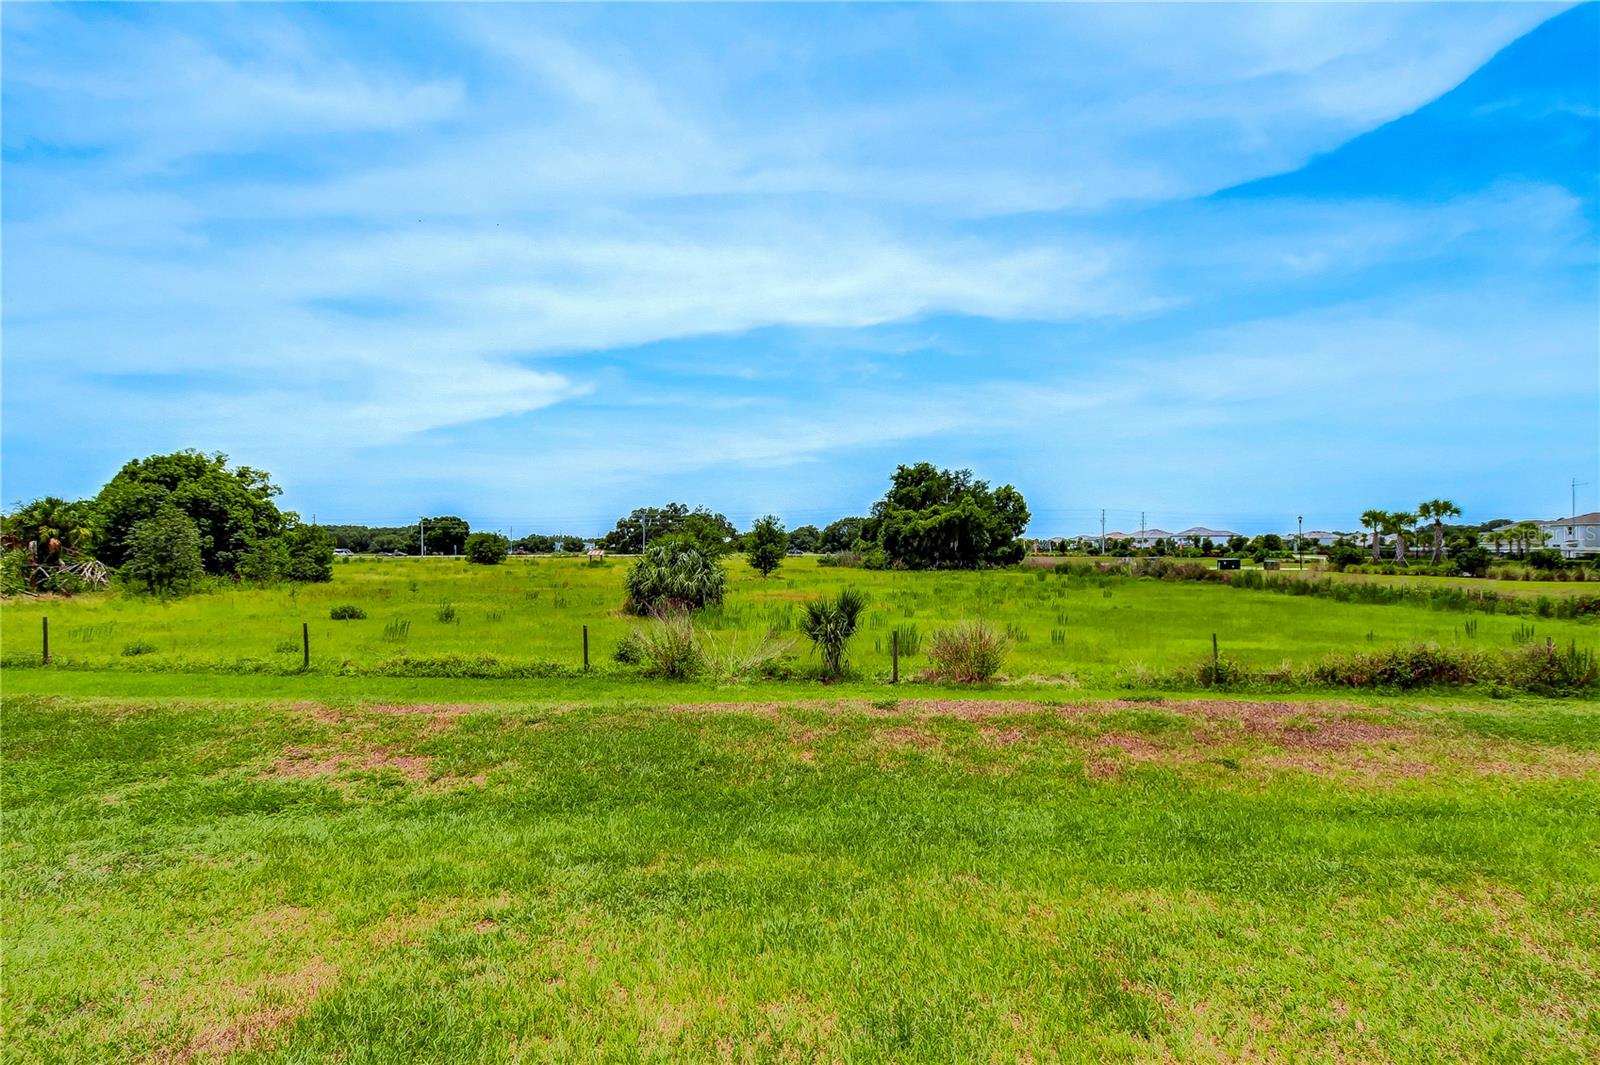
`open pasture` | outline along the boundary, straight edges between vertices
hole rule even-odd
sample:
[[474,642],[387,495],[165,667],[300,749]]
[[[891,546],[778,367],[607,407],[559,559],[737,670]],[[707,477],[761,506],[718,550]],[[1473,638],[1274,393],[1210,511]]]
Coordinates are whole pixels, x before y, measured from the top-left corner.
[[[911,678],[924,664],[921,647],[935,629],[965,619],[986,619],[1012,637],[1005,677],[1104,685],[1136,667],[1162,670],[1189,666],[1209,655],[1214,632],[1224,653],[1251,667],[1312,661],[1328,653],[1419,641],[1501,648],[1536,639],[1594,649],[1598,630],[1593,622],[1466,613],[1409,605],[1345,603],[1203,584],[1113,577],[1081,577],[1028,568],[965,572],[900,572],[826,568],[807,558],[788,560],[778,574],[765,580],[733,558],[725,605],[697,614],[697,626],[724,641],[753,640],[770,631],[794,641],[794,654],[803,662],[808,650],[796,627],[803,600],[850,585],[866,591],[871,604],[848,657],[862,676],[887,676],[892,632],[900,631],[903,675]],[[296,670],[301,666],[301,623],[310,624],[312,670],[365,669],[406,657],[489,655],[503,662],[551,662],[573,669],[582,663],[582,627],[588,625],[594,668],[612,670],[611,652],[637,621],[621,613],[626,558],[592,565],[581,559],[532,558],[484,568],[442,558],[357,560],[338,563],[331,584],[220,591],[170,602],[111,594],[7,603],[4,610],[6,660],[15,665],[38,660],[41,615],[49,615],[55,662],[99,668]],[[330,610],[345,603],[362,608],[364,620],[331,621]]]

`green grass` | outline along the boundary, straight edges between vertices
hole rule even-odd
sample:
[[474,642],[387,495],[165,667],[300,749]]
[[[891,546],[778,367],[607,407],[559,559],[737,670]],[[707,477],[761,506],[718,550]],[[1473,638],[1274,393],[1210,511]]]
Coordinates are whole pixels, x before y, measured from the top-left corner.
[[[1210,654],[1211,634],[1217,633],[1224,653],[1247,667],[1307,662],[1331,653],[1425,640],[1502,648],[1529,638],[1596,648],[1594,622],[1457,613],[1413,605],[1341,603],[1204,584],[1111,577],[1067,577],[1026,569],[963,573],[897,573],[822,568],[812,559],[792,559],[769,581],[733,560],[726,605],[701,615],[697,623],[714,634],[754,636],[770,629],[797,640],[797,657],[807,652],[795,628],[803,600],[850,585],[865,590],[871,604],[849,656],[864,677],[887,676],[891,629],[915,624],[921,636],[962,619],[984,618],[1016,637],[1003,673],[1011,679],[1064,679],[1093,686],[1113,683],[1137,666],[1160,671],[1189,666]],[[6,661],[17,666],[35,658],[41,614],[50,616],[53,658],[62,665],[135,670],[298,669],[302,622],[310,625],[313,670],[364,669],[401,657],[492,656],[504,662],[553,662],[572,669],[581,663],[582,626],[588,625],[595,668],[611,670],[610,653],[635,622],[620,613],[625,559],[593,567],[581,560],[515,559],[500,567],[471,567],[453,559],[341,561],[332,584],[279,589],[223,591],[166,603],[114,594],[9,602],[3,608]],[[363,620],[330,621],[329,609],[345,603],[367,611]],[[913,655],[901,664],[907,676],[926,666],[925,659]],[[124,656],[124,649],[141,641],[155,650]]]
[[[1592,1061],[1600,1050],[1600,709],[1568,702],[1196,703],[1172,697],[1106,704],[999,700],[929,703],[864,684],[827,690],[828,702],[754,701],[751,690],[599,679],[555,685],[375,678],[215,676],[8,671],[1,732],[6,1060],[292,1062],[1261,1060]],[[42,683],[144,686],[114,699],[22,693]],[[245,690],[281,684],[277,699],[159,695],[189,683]],[[502,701],[376,706],[404,691],[441,697],[493,691]]]

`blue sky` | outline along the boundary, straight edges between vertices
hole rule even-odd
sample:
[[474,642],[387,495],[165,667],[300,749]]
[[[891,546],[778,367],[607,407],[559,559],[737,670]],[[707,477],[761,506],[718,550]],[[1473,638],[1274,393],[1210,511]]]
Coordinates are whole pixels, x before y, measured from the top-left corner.
[[272,470],[288,505],[325,522],[403,523],[419,513],[460,513],[478,526],[597,532],[632,505],[706,503],[740,522],[773,510],[795,525],[865,511],[899,461],[960,465],[1023,489],[1041,535],[1129,525],[1223,525],[1250,531],[1353,526],[1360,510],[1452,497],[1475,519],[1564,513],[1573,476],[1585,511],[1600,493],[1600,22],[1595,5],[702,7],[7,5],[3,18],[3,498],[91,494],[126,458],[189,446]]

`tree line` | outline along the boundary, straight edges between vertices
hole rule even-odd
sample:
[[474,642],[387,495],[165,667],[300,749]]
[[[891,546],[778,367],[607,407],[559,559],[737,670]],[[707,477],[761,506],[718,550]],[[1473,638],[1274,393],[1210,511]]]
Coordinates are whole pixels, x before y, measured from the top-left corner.
[[7,595],[21,592],[70,594],[117,580],[134,590],[169,595],[193,589],[209,579],[234,579],[262,583],[331,580],[335,545],[331,534],[274,503],[281,491],[266,472],[246,466],[230,466],[226,455],[187,450],[130,461],[92,498],[74,501],[44,496],[5,514],[0,522],[0,587]]

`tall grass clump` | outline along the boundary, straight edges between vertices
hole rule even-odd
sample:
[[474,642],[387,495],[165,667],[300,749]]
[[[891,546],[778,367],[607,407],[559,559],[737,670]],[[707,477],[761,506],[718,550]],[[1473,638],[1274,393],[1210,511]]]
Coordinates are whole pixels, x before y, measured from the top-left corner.
[[691,610],[722,603],[727,576],[720,562],[708,553],[690,543],[668,542],[649,546],[639,560],[635,562],[626,575],[626,608],[635,615],[646,616],[662,611]]
[[983,621],[964,621],[952,627],[934,632],[931,637],[928,653],[930,663],[929,676],[937,680],[960,683],[986,683],[998,676],[1009,646],[1009,638]]
[[848,642],[856,632],[867,601],[864,594],[854,589],[845,588],[832,597],[812,600],[805,604],[800,624],[801,631],[811,640],[822,661],[822,675],[826,680],[841,676],[845,667],[845,653]]
[[645,626],[635,632],[637,658],[647,676],[671,679],[686,679],[701,672],[706,663],[687,609],[669,609],[656,612]]

